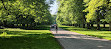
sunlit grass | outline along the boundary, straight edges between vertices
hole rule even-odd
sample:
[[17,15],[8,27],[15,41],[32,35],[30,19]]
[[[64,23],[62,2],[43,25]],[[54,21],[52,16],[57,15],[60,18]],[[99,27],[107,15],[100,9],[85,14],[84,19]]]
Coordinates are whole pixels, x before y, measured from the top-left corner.
[[[109,24],[105,24],[105,27],[109,27]],[[94,27],[97,27],[97,24],[94,24]],[[103,27],[103,24],[100,24],[100,27]]]
[[[104,30],[105,28],[101,28],[101,30],[97,30],[93,28],[94,29],[89,29],[76,27],[72,26],[65,26],[61,25],[60,27],[66,30],[73,31],[71,32],[76,32],[82,34],[92,36],[102,38],[109,40],[111,40],[111,31],[108,31]],[[106,29],[107,29],[108,28],[106,28]]]
[[11,28],[7,28],[5,29],[0,29],[0,32],[2,32],[0,35],[0,49],[61,49],[60,45],[58,44],[49,30],[27,30],[19,29]]

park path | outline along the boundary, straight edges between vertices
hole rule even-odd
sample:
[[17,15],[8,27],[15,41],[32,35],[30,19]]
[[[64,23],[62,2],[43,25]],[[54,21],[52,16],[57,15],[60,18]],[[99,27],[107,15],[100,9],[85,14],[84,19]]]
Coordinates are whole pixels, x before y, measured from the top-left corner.
[[84,35],[77,33],[69,31],[64,30],[60,28],[59,29],[57,34],[55,30],[56,29],[51,29],[51,31],[54,35],[57,40],[58,40],[60,44],[63,48],[64,49],[111,49],[111,41],[103,39],[100,39],[95,37]]

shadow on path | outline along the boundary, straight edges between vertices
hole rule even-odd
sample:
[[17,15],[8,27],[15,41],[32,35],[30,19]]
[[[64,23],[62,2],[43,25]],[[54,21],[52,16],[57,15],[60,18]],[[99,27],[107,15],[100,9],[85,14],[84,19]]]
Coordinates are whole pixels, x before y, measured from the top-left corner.
[[84,35],[77,33],[69,31],[64,30],[60,28],[59,29],[57,34],[55,30],[56,29],[51,29],[51,30],[54,35],[56,39],[57,37],[57,39],[64,48],[65,49],[111,49],[111,41],[104,39],[102,39],[95,37]]

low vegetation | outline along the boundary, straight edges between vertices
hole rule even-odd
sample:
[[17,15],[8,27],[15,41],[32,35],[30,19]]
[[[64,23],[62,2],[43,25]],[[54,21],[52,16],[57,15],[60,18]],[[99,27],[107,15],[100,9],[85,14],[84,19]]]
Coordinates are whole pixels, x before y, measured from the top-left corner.
[[111,31],[106,31],[109,29],[107,28],[101,28],[101,30],[97,30],[93,28],[92,29],[82,28],[71,26],[65,26],[61,25],[60,27],[66,30],[68,30],[74,32],[75,32],[86,35],[97,37],[109,40],[111,40]]
[[17,29],[13,28],[6,28],[4,29],[0,29],[0,49],[61,49],[60,45],[58,44],[54,38],[54,37],[49,30],[27,30],[21,29],[17,28],[19,29],[15,28]]

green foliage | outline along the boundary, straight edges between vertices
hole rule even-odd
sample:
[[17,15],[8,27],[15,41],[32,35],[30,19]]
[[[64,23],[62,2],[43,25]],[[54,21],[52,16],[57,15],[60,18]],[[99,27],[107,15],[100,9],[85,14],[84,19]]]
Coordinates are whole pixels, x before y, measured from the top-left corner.
[[81,0],[77,1],[79,0],[59,0],[60,2],[60,3],[57,16],[57,22],[63,24],[69,24],[82,23],[80,20],[82,20],[83,16],[82,9],[83,11],[83,3],[82,5],[83,1]]
[[49,5],[44,2],[47,0],[41,0],[43,1],[39,0],[1,0],[0,3],[0,20],[1,22],[6,21],[11,22],[15,23],[13,22],[24,24],[28,24],[36,22],[36,23],[40,23],[45,22],[49,23],[50,20],[51,20],[53,19],[48,19],[48,18],[52,18],[50,13],[48,9],[49,7]]
[[105,20],[106,22],[110,22],[111,20],[111,10],[110,10],[106,12]]
[[[111,20],[111,3],[107,3],[106,10],[105,8],[106,12],[105,15],[105,19],[102,19],[105,21],[109,23]],[[111,2],[111,0],[109,1],[107,2]]]
[[111,20],[110,16],[111,18],[110,14],[111,10],[110,12],[111,8],[111,2],[110,4],[111,0],[78,0],[80,1],[76,0],[69,0],[71,1],[67,0],[57,0],[60,2],[57,16],[57,22],[63,24],[70,24],[81,23],[85,23],[82,21],[85,21],[84,17],[85,19],[86,17],[86,22],[95,21],[97,21],[98,18],[98,22],[96,23],[99,23],[99,20],[103,21],[107,21],[107,22],[111,21]]
[[[94,21],[97,17],[98,16],[100,15],[96,14],[99,12],[96,12],[100,10],[101,12],[100,7],[101,9],[103,5],[104,6],[107,2],[106,0],[89,0],[91,1],[88,0],[85,1],[86,3],[87,8],[84,10],[84,12],[88,12],[86,16],[87,20],[87,22],[91,22],[89,21],[92,20]],[[88,1],[88,3],[86,2]]]

